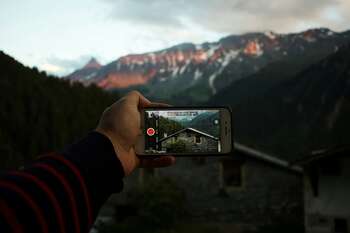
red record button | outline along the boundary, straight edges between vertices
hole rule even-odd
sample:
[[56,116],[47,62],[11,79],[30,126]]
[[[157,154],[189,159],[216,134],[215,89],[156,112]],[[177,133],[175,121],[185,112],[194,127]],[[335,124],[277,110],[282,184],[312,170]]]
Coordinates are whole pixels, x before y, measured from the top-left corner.
[[152,136],[156,133],[155,132],[154,128],[148,128],[146,132],[148,136]]

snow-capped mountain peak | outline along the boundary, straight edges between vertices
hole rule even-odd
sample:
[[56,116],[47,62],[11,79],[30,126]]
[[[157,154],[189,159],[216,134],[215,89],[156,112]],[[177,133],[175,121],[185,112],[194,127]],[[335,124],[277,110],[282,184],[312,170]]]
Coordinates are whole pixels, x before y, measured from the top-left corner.
[[[307,30],[301,33],[287,34],[278,34],[270,31],[262,33],[249,33],[241,35],[231,35],[216,42],[199,44],[186,43],[177,45],[167,49],[141,54],[132,54],[124,56],[102,67],[93,57],[82,69],[66,77],[72,81],[79,81],[87,85],[93,83],[105,89],[134,88],[144,85],[150,93],[162,91],[166,95],[171,95],[181,90],[192,89],[197,86],[205,89],[209,97],[229,84],[257,71],[269,63],[282,59],[286,59],[290,56],[302,56],[310,50],[320,42],[324,51],[332,51],[350,38],[344,33],[336,33],[328,29],[321,28]],[[327,49],[328,43],[331,49]]]

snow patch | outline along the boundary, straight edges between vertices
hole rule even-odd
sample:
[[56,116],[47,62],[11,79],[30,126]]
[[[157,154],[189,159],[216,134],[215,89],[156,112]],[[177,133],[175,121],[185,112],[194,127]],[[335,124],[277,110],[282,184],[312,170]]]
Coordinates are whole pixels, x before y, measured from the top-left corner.
[[327,33],[327,36],[331,36],[334,35],[334,32],[329,30]]
[[200,44],[196,44],[195,47],[196,50],[201,50],[202,49],[202,45]]
[[240,52],[239,50],[229,50],[229,52],[227,53],[225,53],[222,64],[223,69],[224,68],[228,65],[230,61],[236,58]]
[[179,74],[182,75],[186,69],[188,65],[187,64],[183,66],[180,68]]
[[224,54],[223,62],[222,63],[220,69],[213,73],[209,78],[209,87],[211,88],[212,92],[212,94],[216,94],[216,89],[214,85],[214,82],[218,75],[220,75],[229,63],[239,55],[240,51],[238,50],[230,50],[229,52]]
[[150,53],[149,56],[151,60],[151,62],[154,66],[156,63],[156,55],[154,53]]
[[96,72],[94,72],[84,77],[84,80],[89,80],[96,76]]
[[116,70],[120,70],[121,68],[121,63],[119,62],[117,62],[116,66]]
[[203,73],[197,69],[196,70],[194,75],[194,79],[195,81],[198,80],[201,76],[202,78],[202,75]]
[[316,38],[310,37],[306,37],[305,40],[310,43],[317,41],[316,40]]
[[179,68],[177,67],[176,66],[173,70],[172,74],[171,75],[174,79],[177,75],[179,71]]
[[327,125],[329,130],[333,129],[336,121],[339,119],[339,116],[341,108],[343,105],[344,100],[344,96],[342,96],[337,102],[335,105],[334,109],[329,115],[327,121],[328,119],[328,123]]
[[275,40],[277,36],[276,35],[276,34],[271,31],[267,31],[263,33],[265,34],[265,36],[272,40]]
[[210,48],[206,51],[207,55],[207,57],[210,57],[214,55],[215,51],[219,49],[221,46],[219,43],[218,45],[214,45],[210,46]]
[[209,85],[212,90],[212,94],[216,94],[216,88],[214,86],[214,82],[218,74],[218,72],[214,72],[209,78]]

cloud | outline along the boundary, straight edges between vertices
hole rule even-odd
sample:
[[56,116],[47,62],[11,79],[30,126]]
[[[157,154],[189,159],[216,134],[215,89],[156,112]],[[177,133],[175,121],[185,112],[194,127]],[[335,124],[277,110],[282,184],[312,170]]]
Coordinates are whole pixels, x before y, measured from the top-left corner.
[[102,0],[111,5],[111,10],[110,14],[113,19],[120,21],[128,22],[135,25],[142,25],[150,27],[158,27],[176,30],[186,29],[190,30],[188,23],[196,24],[211,31],[222,33],[240,33],[250,31],[273,30],[279,32],[286,32],[303,30],[309,27],[321,26],[326,27],[330,27],[335,30],[344,30],[348,27],[350,19],[348,15],[350,8],[349,0],[245,0],[193,0],[189,1],[181,0]]
[[160,0],[143,0],[139,1],[135,0],[116,0],[118,1],[110,0],[104,0],[105,2],[110,3],[113,7],[111,12],[111,16],[116,19],[124,21],[128,21],[133,23],[153,25],[154,26],[159,26],[178,27],[184,25],[181,21],[181,16],[186,14],[186,10],[182,7],[185,3],[184,1]]
[[49,74],[53,74],[59,76],[64,76],[74,71],[75,70],[80,68],[84,66],[91,58],[92,57],[88,55],[84,55],[77,58],[73,59],[60,58],[55,56],[52,56],[46,59],[39,66],[40,69],[45,71],[49,73]]
[[39,68],[46,71],[47,72],[53,74],[62,72],[64,68],[59,66],[48,63],[45,63],[41,65],[40,66]]
[[[247,32],[271,30],[280,33],[287,33],[300,31],[316,27],[327,27],[336,31],[341,31],[349,29],[350,21],[350,0],[344,0],[206,0],[98,0],[96,6],[99,10],[90,17],[77,17],[84,20],[82,24],[77,24],[72,33],[63,33],[63,35],[69,35],[69,39],[63,40],[59,37],[60,41],[74,41],[75,45],[69,49],[76,53],[67,52],[66,47],[62,47],[62,51],[66,52],[42,60],[39,67],[51,73],[62,76],[67,74],[81,67],[89,60],[91,56],[76,56],[80,54],[100,54],[106,62],[131,53],[141,53],[163,49],[184,42],[202,43],[206,41],[215,41],[229,34],[239,34]],[[94,14],[103,16],[95,18]],[[76,58],[71,59],[73,54]]]

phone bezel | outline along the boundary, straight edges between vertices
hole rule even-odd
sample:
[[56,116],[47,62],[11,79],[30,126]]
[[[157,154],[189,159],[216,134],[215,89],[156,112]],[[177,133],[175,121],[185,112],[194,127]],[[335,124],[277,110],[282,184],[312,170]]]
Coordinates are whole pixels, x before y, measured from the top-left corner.
[[[220,156],[224,156],[230,154],[233,150],[234,144],[233,137],[234,133],[233,128],[233,116],[231,108],[227,106],[197,106],[193,107],[189,106],[177,106],[175,107],[159,107],[155,108],[153,107],[145,108],[141,109],[140,115],[141,119],[141,127],[140,129],[141,133],[138,138],[137,142],[135,146],[135,151],[138,156],[147,157],[156,157],[170,155],[178,157],[197,157]],[[144,145],[145,147],[145,123],[144,112],[147,110],[204,110],[208,109],[216,109],[220,110],[220,119],[226,121],[227,126],[221,121],[220,134],[221,139],[225,138],[225,140],[222,140],[222,146],[224,149],[224,142],[226,151],[215,153],[175,153],[177,154],[172,153],[152,154],[143,152],[145,151]],[[225,127],[230,137],[226,137]],[[226,114],[221,110],[226,110]],[[222,112],[226,115],[221,116]]]

